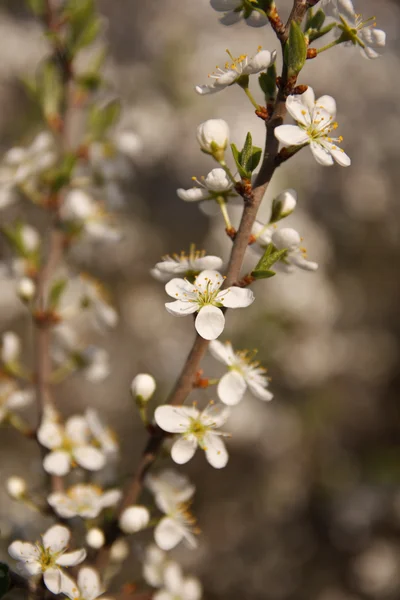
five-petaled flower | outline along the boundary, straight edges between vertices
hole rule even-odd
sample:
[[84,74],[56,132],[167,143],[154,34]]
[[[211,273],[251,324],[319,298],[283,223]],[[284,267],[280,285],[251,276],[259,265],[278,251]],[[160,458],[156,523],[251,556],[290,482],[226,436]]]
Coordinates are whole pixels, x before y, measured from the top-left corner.
[[331,166],[335,161],[342,166],[349,166],[352,162],[343,149],[339,148],[338,144],[342,141],[342,137],[333,138],[330,133],[338,127],[335,120],[336,112],[336,102],[332,97],[326,95],[315,100],[314,91],[309,87],[307,91],[300,95],[290,95],[286,101],[286,107],[291,116],[297,121],[297,125],[281,125],[275,128],[275,137],[286,147],[298,147],[309,145],[316,161],[323,166]]
[[198,312],[195,322],[196,329],[200,336],[208,340],[216,339],[222,333],[225,323],[225,317],[220,307],[233,308],[248,307],[254,300],[254,293],[250,290],[237,287],[229,287],[221,291],[220,290],[224,280],[219,272],[212,270],[205,270],[196,277],[193,284],[186,280],[175,278],[168,282],[165,287],[167,294],[176,299],[174,302],[169,302],[165,304],[167,311],[176,316],[182,317],[193,313]]
[[254,4],[251,4],[242,0],[210,0],[211,7],[216,11],[225,13],[220,19],[220,23],[227,26],[232,25],[243,19],[245,20],[246,24],[252,27],[261,27],[269,23],[265,13],[265,12],[255,7]]
[[227,52],[231,60],[225,64],[224,68],[217,67],[215,72],[208,76],[214,81],[209,85],[196,86],[195,91],[201,95],[215,93],[224,89],[236,83],[241,83],[245,77],[245,84],[247,86],[248,76],[265,70],[275,62],[276,56],[276,51],[270,52],[259,48],[256,54],[250,58],[246,55],[242,55],[235,59],[227,49]]
[[168,281],[175,276],[183,276],[187,278],[192,278],[204,270],[217,270],[221,268],[223,264],[223,260],[219,257],[210,255],[206,255],[205,251],[197,251],[194,245],[190,248],[189,254],[182,252],[179,254],[167,255],[162,258],[162,261],[157,263],[151,272],[154,277],[161,281]]
[[216,340],[211,342],[209,349],[214,358],[228,366],[228,372],[220,380],[218,384],[217,391],[219,398],[224,404],[231,405],[235,405],[239,403],[243,396],[247,387],[253,395],[262,400],[268,401],[273,398],[273,394],[267,389],[268,385],[268,380],[265,369],[262,368],[258,362],[252,361],[252,355],[245,351],[234,351],[230,342],[222,343]]
[[86,553],[85,549],[81,549],[66,553],[66,551],[70,538],[70,532],[65,526],[55,525],[50,528],[42,537],[42,541],[35,544],[18,540],[12,542],[8,549],[10,556],[19,561],[18,569],[25,577],[37,576],[43,573],[43,579],[46,586],[49,590],[55,594],[61,593],[62,588],[62,581],[65,576],[59,567],[69,567],[74,566],[82,562],[86,557]]
[[77,516],[87,519],[93,519],[97,517],[104,508],[113,506],[119,502],[122,494],[120,490],[114,489],[103,491],[101,487],[91,484],[82,484],[72,485],[66,492],[54,492],[48,496],[47,501],[59,516],[63,518],[71,518]]
[[318,269],[318,263],[307,260],[306,249],[301,246],[302,239],[297,231],[291,228],[283,228],[276,231],[272,234],[272,242],[277,249],[280,250],[287,249],[287,252],[283,258],[277,264],[287,272],[292,272],[296,266],[297,267],[309,271],[314,271]]
[[155,502],[158,508],[164,515],[154,529],[154,538],[156,543],[161,550],[169,551],[182,541],[190,548],[193,549],[197,547],[197,542],[196,535],[200,532],[196,526],[196,522],[195,518],[190,511],[190,503],[177,502],[171,495],[156,494],[155,498]]
[[210,403],[201,413],[196,407],[163,405],[158,407],[155,412],[155,420],[160,428],[170,433],[181,435],[174,443],[171,450],[171,457],[177,464],[183,464],[189,461],[194,455],[198,446],[205,451],[206,457],[211,466],[218,469],[225,467],[228,461],[228,454],[224,443],[221,437],[230,435],[219,431],[218,428],[225,423],[229,415],[229,409],[222,405]]
[[364,19],[361,14],[355,12],[352,0],[330,0],[325,3],[324,9],[329,16],[333,16],[337,21],[337,26],[335,30],[336,36],[347,45],[358,45],[362,54],[365,58],[372,59],[378,58],[386,43],[386,35],[384,31],[376,28],[375,17]]

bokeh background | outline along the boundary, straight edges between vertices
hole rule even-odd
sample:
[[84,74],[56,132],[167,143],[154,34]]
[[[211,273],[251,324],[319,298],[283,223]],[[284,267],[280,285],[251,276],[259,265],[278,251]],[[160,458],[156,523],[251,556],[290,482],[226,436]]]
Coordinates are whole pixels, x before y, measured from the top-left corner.
[[[288,186],[296,188],[299,196],[298,209],[284,224],[300,230],[310,257],[321,265],[317,273],[280,274],[255,286],[256,301],[248,310],[230,312],[224,339],[231,339],[237,348],[259,348],[258,359],[268,367],[274,399],[268,406],[248,396],[235,410],[226,428],[234,435],[229,442],[230,462],[220,473],[208,466],[200,452],[184,470],[197,484],[194,508],[202,530],[199,551],[188,552],[181,546],[174,554],[187,570],[201,577],[206,600],[328,600],[395,599],[400,597],[400,371],[399,367],[400,303],[400,242],[399,163],[400,109],[399,48],[400,5],[394,0],[358,0],[357,5],[366,17],[376,13],[379,27],[388,33],[388,47],[384,56],[374,62],[363,60],[357,48],[336,48],[307,63],[300,81],[313,86],[317,95],[330,94],[337,99],[340,130],[353,165],[348,169],[319,167],[306,149],[278,170],[260,213],[267,217],[273,194]],[[226,47],[235,55],[278,47],[270,28],[250,29],[244,23],[225,29],[206,0],[99,0],[109,51],[106,75],[124,106],[122,125],[135,130],[143,140],[143,152],[135,160],[124,186],[119,220],[125,239],[113,248],[82,243],[69,260],[106,281],[121,317],[118,328],[101,341],[111,353],[112,375],[101,385],[88,384],[79,374],[60,386],[56,401],[66,416],[89,404],[96,406],[122,439],[121,477],[133,470],[146,437],[129,394],[130,379],[139,372],[151,372],[159,382],[153,405],[164,401],[192,344],[193,328],[190,319],[175,319],[164,311],[164,286],[151,278],[149,270],[162,254],[188,249],[190,242],[228,258],[230,245],[219,217],[211,219],[176,197],[176,187],[191,187],[191,176],[205,175],[214,165],[199,151],[195,138],[196,125],[207,118],[223,117],[231,126],[232,140],[240,145],[249,129],[261,146],[264,128],[239,87],[208,97],[199,97],[193,91],[224,58]],[[0,150],[29,141],[41,126],[19,78],[34,71],[47,49],[39,28],[20,0],[0,1]],[[24,474],[37,493],[45,488],[39,453],[33,442],[19,439],[12,430],[0,430],[1,481],[11,474]],[[4,558],[8,535],[36,535],[42,525],[35,514],[10,501],[0,489],[0,524]],[[26,339],[26,360],[31,360],[29,318],[5,283],[0,294],[0,329],[15,329]],[[135,536],[129,561],[114,585],[139,578],[142,548],[150,534]],[[205,373],[217,376],[222,372],[210,357],[204,362]],[[22,214],[41,226],[40,217],[24,205]],[[9,209],[0,216],[6,220],[21,214],[21,207]],[[290,1],[279,0],[278,6],[286,17]],[[205,393],[192,395],[203,401]]]

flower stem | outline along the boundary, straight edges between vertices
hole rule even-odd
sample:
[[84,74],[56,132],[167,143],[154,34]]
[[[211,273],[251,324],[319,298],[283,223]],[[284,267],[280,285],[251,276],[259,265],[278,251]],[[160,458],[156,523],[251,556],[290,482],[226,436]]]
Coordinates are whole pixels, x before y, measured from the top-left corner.
[[225,171],[233,183],[236,184],[236,181],[230,169],[224,159],[218,162]]
[[221,210],[222,215],[224,219],[225,225],[227,229],[230,229],[232,226],[229,215],[227,209],[227,203],[224,197],[223,196],[219,196],[216,200]]
[[339,40],[341,39],[339,37],[328,44],[320,48],[316,49],[317,54],[319,54],[343,42]]
[[256,110],[260,110],[260,106],[256,101],[253,96],[248,87],[242,87],[246,95],[249,99],[251,103]]

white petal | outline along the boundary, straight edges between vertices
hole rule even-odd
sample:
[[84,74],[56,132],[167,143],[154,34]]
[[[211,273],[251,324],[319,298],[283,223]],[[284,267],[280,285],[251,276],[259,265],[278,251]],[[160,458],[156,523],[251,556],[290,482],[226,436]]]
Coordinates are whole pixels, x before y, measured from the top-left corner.
[[19,540],[15,540],[8,548],[8,552],[12,558],[17,560],[30,561],[35,560],[39,558],[40,554],[39,550],[32,544],[28,542],[24,542]]
[[334,144],[328,143],[326,143],[327,148],[328,150],[331,154],[336,162],[341,166],[342,166],[346,167],[351,165],[351,160],[349,156],[344,152],[344,150]]
[[237,308],[246,307],[252,304],[255,298],[253,293],[250,289],[234,286],[222,291],[218,294],[217,299],[224,306],[230,308]]
[[71,552],[63,554],[57,558],[56,563],[57,564],[65,567],[74,566],[84,561],[86,557],[86,551],[84,548]]
[[211,427],[218,428],[225,423],[231,413],[228,407],[222,404],[214,404],[210,403],[202,413],[201,416],[201,420],[206,426]]
[[311,142],[310,147],[313,155],[316,161],[320,164],[324,166],[331,166],[334,162],[333,158],[329,152],[320,144],[315,142]]
[[177,189],[177,194],[179,198],[185,201],[190,202],[195,202],[207,199],[210,196],[209,191],[203,188],[195,187],[186,190],[181,188]]
[[16,569],[24,578],[34,577],[42,573],[42,570],[40,562],[36,561],[21,562],[16,565]]
[[298,232],[294,228],[285,228],[280,229],[276,230],[272,236],[272,241],[278,250],[285,249],[292,251],[296,249],[300,246],[301,242],[301,238]]
[[42,536],[43,542],[44,547],[48,549],[53,553],[57,553],[63,551],[68,545],[71,535],[69,529],[63,526],[55,525],[47,530],[46,533]]
[[219,399],[226,405],[237,405],[243,397],[247,386],[245,381],[242,375],[236,371],[230,371],[222,377],[218,384],[217,391]]
[[201,258],[194,259],[191,263],[192,268],[199,271],[208,270],[219,270],[223,264],[223,260],[217,256],[208,255]]
[[166,566],[164,572],[164,579],[165,585],[169,592],[176,596],[182,597],[182,590],[183,578],[182,571],[179,565],[173,562],[169,562]]
[[48,503],[57,513],[57,514],[63,518],[71,518],[77,515],[77,508],[65,494],[61,493],[55,493],[50,495],[46,498]]
[[267,69],[274,61],[276,57],[276,52],[271,53],[267,50],[263,50],[259,52],[251,59],[243,70],[243,74],[254,74]]
[[65,595],[72,600],[76,600],[80,595],[77,584],[74,580],[63,573],[61,583],[61,593]]
[[78,576],[78,583],[80,594],[85,600],[93,600],[99,596],[103,592],[100,579],[98,572],[94,569],[89,567],[84,567],[80,569]]
[[196,85],[195,88],[196,93],[200,95],[212,94],[217,92],[224,88],[217,87],[213,85]]
[[177,440],[173,445],[171,449],[171,456],[175,463],[180,464],[184,464],[191,460],[195,453],[197,448],[197,439],[193,436],[186,438],[182,437]]
[[61,592],[62,582],[62,575],[60,570],[56,568],[48,568],[43,574],[43,579],[46,586],[53,594],[58,594]]
[[174,520],[168,517],[164,517],[156,527],[154,531],[154,538],[158,546],[163,550],[167,551],[173,548],[181,541],[183,537],[183,533]]
[[334,98],[328,95],[324,95],[316,100],[316,105],[317,107],[321,107],[332,116],[334,120],[336,116],[336,102]]
[[195,327],[200,336],[208,340],[217,339],[224,329],[225,322],[225,318],[221,310],[214,306],[206,305],[200,309],[195,321]]
[[98,449],[88,445],[86,446],[82,446],[74,449],[73,455],[77,463],[82,467],[88,470],[95,471],[102,469],[104,467],[106,460],[104,454]]
[[255,396],[260,399],[264,401],[268,401],[272,400],[273,396],[273,394],[265,387],[260,384],[255,382],[248,378],[247,382],[250,392]]
[[204,444],[206,457],[210,465],[218,469],[225,467],[228,461],[229,456],[226,450],[225,445],[220,436],[208,432],[204,437]]
[[[175,299],[181,300],[185,300],[188,295],[192,296],[194,292],[194,286],[190,283],[184,279],[180,278],[173,278],[166,284],[165,289],[166,293],[170,296]],[[162,270],[164,267],[162,267],[162,263],[155,266]]]
[[38,440],[42,446],[51,449],[59,447],[62,443],[63,437],[63,428],[58,424],[45,418],[39,428],[37,435]]
[[305,93],[304,93],[300,95],[296,96],[308,110],[311,114],[313,112],[315,105],[315,96],[313,88],[309,86]]
[[175,316],[182,317],[186,316],[195,312],[199,309],[197,302],[191,302],[179,300],[175,300],[177,301],[165,303],[166,311]]
[[83,444],[87,442],[89,434],[89,430],[86,418],[82,416],[73,416],[68,419],[65,425],[65,431],[67,436],[73,443],[78,444]]
[[189,426],[191,417],[195,418],[199,415],[199,411],[197,409],[190,407],[176,407],[168,405],[163,405],[156,408],[154,415],[155,421],[160,428],[170,433],[181,433],[186,431]]
[[34,398],[34,394],[33,390],[17,390],[10,395],[7,399],[6,404],[7,408],[11,410],[19,409],[23,408],[27,406],[32,402]]
[[118,503],[120,500],[122,496],[122,492],[120,490],[116,489],[112,489],[112,490],[107,491],[103,494],[99,500],[99,504],[100,503],[102,507],[109,507],[114,505]]
[[209,350],[213,357],[217,360],[227,365],[231,365],[235,357],[234,351],[230,342],[223,343],[216,340],[212,340],[209,346]]
[[311,115],[308,109],[301,100],[298,96],[288,96],[286,102],[286,106],[289,113],[293,118],[295,120],[305,126],[311,125]]
[[152,600],[174,600],[174,595],[173,597],[171,593],[166,590],[163,589],[158,591],[152,596]]
[[214,291],[218,290],[222,286],[223,282],[223,277],[218,271],[214,270],[203,270],[196,278],[194,284],[194,288],[197,288],[201,291],[205,291],[207,288]]
[[132,505],[125,509],[122,514],[119,520],[119,525],[122,531],[127,534],[132,534],[137,532],[145,528],[148,524],[150,520],[150,514],[147,508],[143,506]]
[[225,14],[219,21],[222,25],[229,26],[235,24],[241,20],[243,16],[243,11],[238,12],[234,11],[230,11]]
[[275,136],[282,144],[286,146],[297,145],[302,145],[309,142],[309,137],[307,133],[296,125],[281,125],[276,127],[274,131]]
[[192,577],[187,577],[184,582],[182,588],[182,597],[186,600],[201,600],[202,594],[202,588],[200,582],[196,578]]
[[71,464],[71,460],[70,456],[67,452],[63,451],[54,451],[46,455],[43,461],[43,467],[46,472],[54,475],[63,476],[70,472]]
[[250,26],[251,27],[261,27],[267,24],[268,24],[268,20],[266,16],[260,12],[256,10],[253,10],[251,14],[246,20],[246,24]]

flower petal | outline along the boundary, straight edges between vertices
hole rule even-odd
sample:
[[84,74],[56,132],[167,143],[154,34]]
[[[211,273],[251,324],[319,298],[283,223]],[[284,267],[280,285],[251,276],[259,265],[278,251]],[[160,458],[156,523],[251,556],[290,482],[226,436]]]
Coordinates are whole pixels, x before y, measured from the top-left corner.
[[213,357],[217,360],[227,365],[231,365],[233,363],[235,356],[233,348],[230,342],[223,343],[216,340],[212,340],[209,346],[209,350]]
[[100,579],[98,572],[94,569],[89,567],[84,567],[80,569],[78,576],[78,583],[80,594],[80,596],[86,600],[93,600],[99,596],[103,591]]
[[168,312],[173,315],[179,317],[183,317],[198,311],[199,307],[197,302],[191,302],[179,300],[175,300],[177,301],[165,303],[165,307]]
[[100,450],[89,445],[74,448],[73,455],[77,463],[82,467],[88,470],[97,471],[103,468],[106,462],[105,455]]
[[230,371],[222,377],[218,384],[217,391],[219,399],[226,405],[237,405],[243,397],[247,386],[244,378],[238,371]]
[[309,137],[307,133],[302,129],[296,125],[281,125],[276,127],[274,131],[275,137],[285,146],[298,145],[302,145],[309,142]]
[[208,432],[204,437],[204,448],[207,460],[212,467],[219,469],[225,467],[227,463],[229,458],[225,445],[220,436]]
[[202,293],[207,289],[214,291],[218,290],[222,286],[223,282],[223,277],[218,271],[214,270],[203,270],[196,278],[194,284],[194,288],[198,288]]
[[336,162],[341,166],[345,167],[350,166],[351,162],[351,160],[349,156],[344,152],[344,150],[334,144],[327,142],[325,144],[328,150],[331,154]]
[[174,596],[182,597],[182,590],[183,578],[182,571],[179,565],[175,562],[171,562],[166,565],[164,572],[164,582],[166,587],[170,593]]
[[80,595],[77,584],[74,580],[63,573],[61,581],[61,593],[65,595],[72,600],[76,600]]
[[46,455],[43,461],[43,467],[46,472],[54,475],[63,476],[70,472],[71,465],[71,461],[70,456],[67,452],[59,450],[61,451],[53,451]]
[[85,417],[77,415],[69,418],[66,422],[65,427],[65,431],[67,436],[72,443],[77,444],[84,444],[87,442],[89,434],[89,430],[87,421]]
[[266,386],[265,387],[260,384],[260,383],[252,381],[251,379],[248,379],[247,382],[250,392],[255,396],[260,399],[264,401],[268,401],[272,400],[273,396],[273,394],[268,390]]
[[310,112],[298,96],[291,95],[287,97],[286,104],[287,110],[294,120],[300,123],[304,126],[309,126],[311,123],[311,116]]
[[317,162],[318,163],[324,166],[329,166],[333,165],[334,161],[332,156],[326,148],[320,144],[313,141],[310,145],[311,150],[314,157]]
[[84,548],[71,552],[65,553],[58,557],[55,564],[66,567],[78,565],[85,560],[87,554]]
[[201,600],[202,592],[202,588],[199,581],[193,577],[187,577],[184,582],[182,588],[181,594],[184,600]]
[[171,449],[171,456],[175,463],[180,464],[184,464],[191,460],[195,453],[197,448],[197,439],[193,436],[187,437],[189,438],[182,437],[177,440],[173,445]]
[[[180,278],[172,278],[165,286],[165,290],[168,295],[175,299],[182,300],[186,300],[187,296],[190,295],[190,298],[194,293],[194,285],[184,279]],[[159,263],[155,266],[161,270],[161,271],[165,269],[165,265],[163,268],[163,263]]]
[[317,107],[321,107],[332,116],[334,120],[336,116],[336,102],[334,98],[328,95],[324,95],[317,99],[315,103]]
[[253,303],[255,299],[254,294],[250,289],[237,287],[238,286],[232,286],[220,292],[217,297],[218,302],[220,302],[224,306],[228,308],[236,308],[247,307]]
[[174,520],[169,517],[163,517],[154,530],[154,537],[155,541],[159,547],[163,550],[168,551],[175,547],[182,539],[184,537],[183,532]]
[[219,256],[208,255],[203,257],[192,260],[192,267],[199,271],[208,270],[217,270],[221,268],[223,264],[223,261]]
[[68,545],[71,535],[69,529],[63,526],[59,525],[54,525],[46,531],[46,533],[42,537],[43,542],[43,546],[47,549],[49,549],[51,553],[57,553],[63,551]]
[[216,404],[210,403],[203,411],[201,415],[201,420],[205,425],[209,427],[218,428],[226,422],[230,414],[230,411],[228,407],[222,404]]
[[62,443],[63,435],[63,428],[59,424],[54,422],[47,419],[44,420],[40,426],[37,435],[38,440],[42,446],[51,449],[59,447]]
[[46,586],[53,594],[58,594],[61,592],[62,576],[61,571],[56,568],[48,568],[43,574],[43,579]]
[[195,418],[199,415],[199,411],[193,407],[176,407],[168,405],[163,405],[156,408],[154,415],[155,421],[160,428],[170,433],[181,433],[187,431],[191,417]]
[[17,560],[28,561],[36,560],[40,557],[40,553],[36,546],[28,542],[24,542],[19,540],[15,540],[17,541],[12,542],[8,548],[8,552],[12,558]]
[[99,504],[103,507],[108,507],[112,506],[116,504],[121,500],[122,494],[121,490],[116,489],[112,489],[107,491],[103,494],[99,500]]
[[215,306],[207,305],[200,309],[195,321],[195,327],[200,336],[208,340],[217,339],[224,329],[225,322],[225,318],[221,310]]

